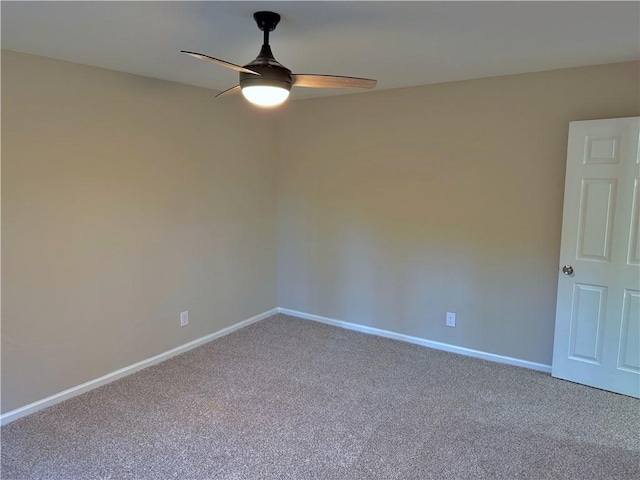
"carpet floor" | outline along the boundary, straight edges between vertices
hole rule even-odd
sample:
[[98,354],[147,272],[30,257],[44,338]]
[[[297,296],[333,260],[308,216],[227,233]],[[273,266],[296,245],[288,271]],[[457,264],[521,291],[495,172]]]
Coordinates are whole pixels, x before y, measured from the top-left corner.
[[552,378],[547,374],[452,354],[281,315],[277,315],[167,361],[2,427],[2,479],[355,479],[640,479],[640,400]]

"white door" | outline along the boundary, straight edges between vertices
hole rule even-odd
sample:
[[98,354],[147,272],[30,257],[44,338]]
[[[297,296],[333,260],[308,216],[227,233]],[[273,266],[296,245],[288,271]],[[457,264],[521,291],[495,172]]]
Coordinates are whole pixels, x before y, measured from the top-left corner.
[[552,376],[640,398],[640,237],[639,233],[640,161],[638,155],[640,139],[640,117],[574,122],[570,123],[566,175]]

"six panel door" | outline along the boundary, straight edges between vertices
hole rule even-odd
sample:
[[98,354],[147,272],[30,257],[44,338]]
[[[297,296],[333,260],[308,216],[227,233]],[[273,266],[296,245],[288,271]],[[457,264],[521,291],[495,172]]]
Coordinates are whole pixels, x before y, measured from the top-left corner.
[[640,162],[638,154],[640,139],[640,117],[574,122],[570,123],[564,204],[552,376],[640,398],[640,256],[639,207]]

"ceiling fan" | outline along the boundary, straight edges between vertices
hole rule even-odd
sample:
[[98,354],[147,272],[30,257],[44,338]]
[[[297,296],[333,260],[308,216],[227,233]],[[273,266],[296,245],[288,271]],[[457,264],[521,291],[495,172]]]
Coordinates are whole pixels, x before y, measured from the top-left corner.
[[218,94],[216,98],[241,91],[244,97],[250,102],[263,107],[270,107],[282,104],[288,97],[292,86],[298,87],[336,89],[370,89],[375,87],[377,80],[345,76],[305,74],[294,74],[287,68],[274,59],[269,42],[269,33],[275,29],[281,18],[279,14],[267,11],[258,11],[253,16],[259,29],[264,32],[263,36],[264,40],[260,52],[256,58],[248,64],[241,66],[200,53],[181,50],[180,52],[239,72],[239,84]]

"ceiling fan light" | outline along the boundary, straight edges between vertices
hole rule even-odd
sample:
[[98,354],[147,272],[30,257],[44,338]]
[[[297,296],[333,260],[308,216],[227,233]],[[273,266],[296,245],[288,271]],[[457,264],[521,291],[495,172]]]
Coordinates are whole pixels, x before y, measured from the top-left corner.
[[289,90],[278,86],[266,85],[252,85],[250,86],[246,86],[242,88],[242,94],[249,102],[262,107],[272,107],[277,106],[285,102],[289,95]]

